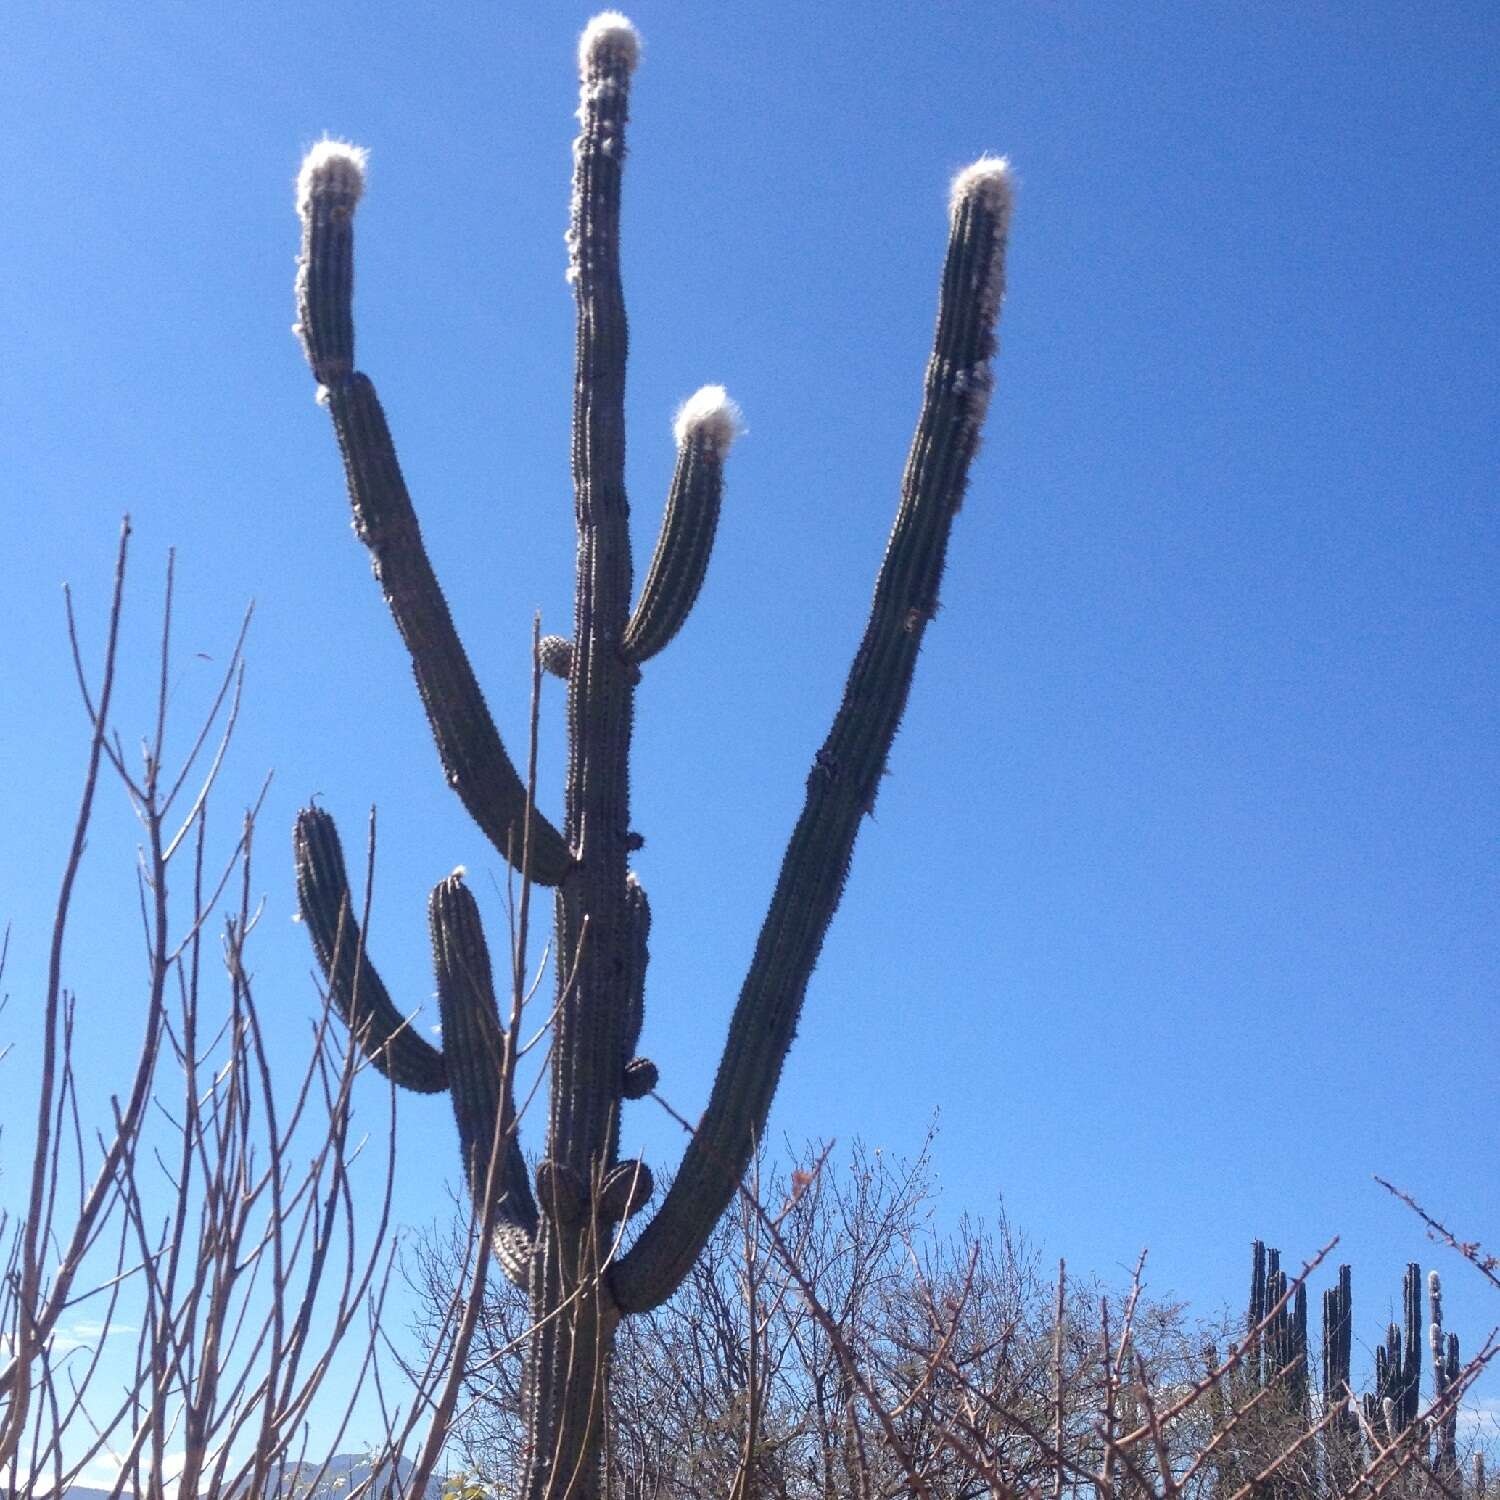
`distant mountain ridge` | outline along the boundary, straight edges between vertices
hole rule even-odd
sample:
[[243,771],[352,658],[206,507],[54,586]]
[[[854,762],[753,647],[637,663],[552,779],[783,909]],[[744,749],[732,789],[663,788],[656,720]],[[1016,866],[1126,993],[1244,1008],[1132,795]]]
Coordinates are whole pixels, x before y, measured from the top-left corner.
[[[262,1500],[344,1500],[353,1488],[370,1477],[370,1460],[367,1454],[337,1454],[325,1463],[307,1462],[288,1466],[279,1484],[268,1488]],[[91,1486],[71,1485],[63,1493],[63,1500],[109,1500],[111,1490]],[[396,1493],[389,1479],[381,1479],[365,1493],[372,1500],[387,1500]],[[394,1477],[398,1484],[406,1482],[414,1467],[413,1462],[403,1456],[396,1459]],[[429,1481],[421,1500],[438,1500],[443,1488],[441,1479],[434,1478]],[[32,1500],[32,1491],[0,1491],[0,1500]],[[313,1481],[321,1472],[322,1478],[313,1486]],[[399,1491],[410,1497],[411,1491]]]

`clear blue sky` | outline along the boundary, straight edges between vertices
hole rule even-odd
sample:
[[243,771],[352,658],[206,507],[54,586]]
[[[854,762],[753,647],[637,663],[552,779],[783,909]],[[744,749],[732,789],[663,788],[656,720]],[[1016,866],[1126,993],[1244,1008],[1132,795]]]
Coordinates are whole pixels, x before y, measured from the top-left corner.
[[[1496,895],[1496,10],[1488,3],[1198,6],[978,0],[940,5],[704,7],[645,0],[625,215],[632,499],[643,564],[670,471],[673,405],[704,381],[723,381],[746,411],[706,591],[684,635],[650,667],[639,697],[634,815],[655,916],[645,1043],[677,1108],[696,1115],[814,750],[835,704],[893,511],[931,329],[949,175],[984,150],[1010,153],[1020,174],[997,395],[903,732],[809,1000],[772,1126],[911,1150],[940,1105],[939,1166],[950,1209],[1007,1210],[1050,1253],[1112,1278],[1149,1244],[1153,1291],[1240,1305],[1253,1235],[1299,1258],[1338,1231],[1355,1268],[1357,1340],[1376,1338],[1408,1257],[1446,1270],[1450,1323],[1472,1343],[1497,1320],[1497,1304],[1370,1180],[1390,1175],[1469,1235],[1500,1245]],[[0,905],[13,922],[9,1078],[24,1087],[51,905],[84,752],[57,586],[71,578],[100,619],[119,513],[136,517],[133,641],[152,640],[159,560],[178,547],[183,712],[199,699],[253,596],[248,702],[220,820],[276,769],[261,835],[260,1003],[293,1038],[315,1004],[286,847],[295,808],[316,791],[354,840],[372,801],[383,829],[373,948],[400,1000],[428,997],[424,893],[459,862],[485,897],[499,863],[442,783],[402,652],[350,529],[334,443],[291,331],[297,161],[326,130],[373,149],[358,238],[359,358],[384,397],[438,570],[500,723],[521,742],[531,612],[567,630],[573,546],[567,453],[572,318],[563,246],[580,8],[271,2],[248,6],[23,4],[7,18],[0,257],[8,577],[0,677]],[[129,829],[113,806],[96,839],[70,964],[90,1056],[104,1069],[135,1032]],[[458,1159],[444,1101],[406,1101],[404,1219],[435,1214]],[[669,1169],[676,1129],[636,1104],[625,1139]],[[151,682],[142,669],[121,726],[146,728]],[[557,735],[545,743],[543,804],[557,811]]]

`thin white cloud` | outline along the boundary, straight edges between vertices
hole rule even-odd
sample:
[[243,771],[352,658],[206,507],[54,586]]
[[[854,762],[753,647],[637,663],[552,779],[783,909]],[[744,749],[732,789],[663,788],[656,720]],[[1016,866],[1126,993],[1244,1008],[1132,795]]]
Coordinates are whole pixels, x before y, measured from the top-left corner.
[[[70,1483],[110,1491],[119,1481],[123,1471],[123,1463],[115,1454],[102,1454],[95,1457]],[[177,1500],[178,1480],[184,1464],[185,1455],[181,1453],[165,1454],[162,1467],[163,1493],[166,1500]],[[48,1476],[35,1476],[28,1492],[40,1500],[48,1500],[52,1495],[52,1479]]]
[[1470,1438],[1500,1438],[1500,1397],[1488,1397],[1463,1402],[1459,1407],[1457,1424],[1460,1431]]

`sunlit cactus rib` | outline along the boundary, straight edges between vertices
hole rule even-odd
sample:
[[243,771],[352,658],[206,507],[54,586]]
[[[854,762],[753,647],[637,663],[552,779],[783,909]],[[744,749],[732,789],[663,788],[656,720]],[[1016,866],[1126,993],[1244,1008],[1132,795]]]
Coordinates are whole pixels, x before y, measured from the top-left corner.
[[[330,142],[313,149],[298,184],[304,238],[298,292],[303,344],[334,421],[359,532],[406,644],[447,776],[496,848],[556,891],[553,957],[559,989],[551,1051],[548,1128],[533,1197],[525,1180],[508,1089],[512,1071],[474,901],[456,876],[433,891],[432,924],[444,1037],[442,1053],[413,1037],[364,959],[356,970],[330,947],[328,912],[347,909],[347,887],[331,819],[314,808],[298,822],[299,891],[335,996],[396,1080],[452,1091],[466,1177],[480,1210],[502,1209],[495,1251],[508,1274],[529,1286],[534,1316],[525,1376],[526,1496],[600,1495],[605,1379],[619,1317],[660,1304],[682,1282],[734,1192],[764,1126],[814,964],[842,892],[861,819],[872,810],[927,625],[936,612],[947,547],[988,403],[1010,204],[1009,166],[986,157],[955,178],[936,332],[919,419],[868,623],[830,731],[809,772],[806,796],[734,1014],[710,1103],[665,1202],[628,1251],[617,1258],[618,1225],[646,1206],[653,1176],[643,1163],[619,1159],[620,1106],[658,1086],[656,1065],[635,1053],[643,1027],[650,907],[628,860],[642,840],[631,828],[628,770],[634,699],[642,668],[680,631],[701,590],[719,518],[725,457],[742,426],[722,386],[705,386],[677,413],[677,462],[656,547],[634,606],[624,474],[627,328],[619,268],[620,201],[630,80],[640,52],[634,27],[613,11],[594,18],[579,43],[581,94],[568,242],[578,322],[572,457],[578,542],[573,634],[541,639],[537,665],[567,681],[568,758],[562,831],[534,812],[523,859],[527,792],[497,734],[431,569],[374,386],[354,366],[352,218],[364,181],[364,153]],[[505,1150],[492,1168],[485,1147],[500,1138]]]

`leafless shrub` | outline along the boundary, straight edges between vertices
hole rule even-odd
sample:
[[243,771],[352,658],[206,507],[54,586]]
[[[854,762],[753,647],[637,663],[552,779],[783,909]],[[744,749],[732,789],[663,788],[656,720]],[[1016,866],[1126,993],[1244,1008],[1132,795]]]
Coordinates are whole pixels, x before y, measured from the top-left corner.
[[[350,1088],[365,1065],[358,1047],[323,1009],[295,1057],[264,1027],[244,949],[259,919],[252,872],[256,805],[222,835],[210,834],[209,806],[239,713],[244,627],[203,720],[172,762],[172,570],[169,563],[152,727],[135,761],[112,725],[121,673],[128,521],[121,534],[101,672],[91,682],[69,605],[70,636],[91,734],[83,788],[56,908],[42,1003],[38,1100],[25,1205],[0,1223],[6,1272],[0,1287],[0,1472],[10,1493],[58,1493],[100,1463],[114,1469],[114,1494],[215,1496],[283,1494],[318,1483],[317,1455],[338,1443],[363,1384],[378,1376],[378,1325],[391,1267],[389,1225],[395,1137],[390,1112],[367,1141],[356,1134]],[[76,995],[66,986],[76,886],[101,789],[112,780],[124,790],[142,830],[137,885],[145,960],[139,987],[140,1042],[121,1095],[78,1075],[74,1043],[100,1003],[128,1007],[128,978],[109,996]],[[407,1409],[388,1412],[393,1440],[404,1436],[436,1378],[430,1370]]]
[[[1369,1430],[1357,1405],[1302,1393],[1301,1358],[1250,1379],[1249,1367],[1333,1244],[1279,1286],[1256,1324],[1213,1333],[1192,1322],[1183,1306],[1143,1296],[1141,1271],[1120,1294],[1045,1273],[1035,1252],[1003,1221],[991,1228],[966,1220],[951,1236],[937,1232],[927,1149],[905,1164],[857,1146],[837,1169],[826,1150],[809,1152],[796,1167],[746,1186],[738,1217],[720,1227],[691,1283],[660,1311],[629,1325],[613,1370],[609,1489],[623,1500],[718,1496],[833,1497],[1074,1497],[1169,1500],[1375,1500],[1472,1500],[1480,1494],[1472,1458],[1445,1460],[1436,1434],[1495,1349],[1487,1343],[1399,1437]],[[497,1287],[487,1301],[454,1437],[457,1462],[486,1479],[483,1493],[508,1494],[520,1457],[518,1349],[527,1315],[523,1298]],[[451,1249],[430,1236],[411,1272],[436,1307],[451,1279]]]

